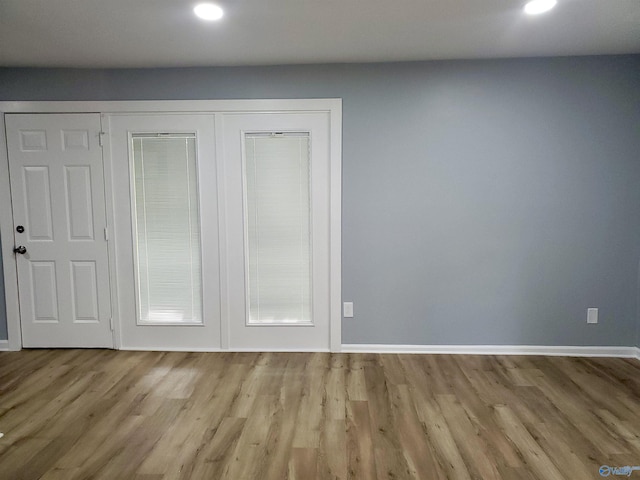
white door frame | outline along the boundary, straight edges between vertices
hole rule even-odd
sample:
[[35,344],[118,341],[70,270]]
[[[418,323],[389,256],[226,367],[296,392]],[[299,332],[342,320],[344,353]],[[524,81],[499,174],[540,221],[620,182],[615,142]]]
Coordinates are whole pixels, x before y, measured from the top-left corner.
[[[341,262],[342,124],[342,99],[268,99],[267,100],[111,101],[32,102],[26,101],[0,102],[0,187],[0,239],[2,243],[2,254],[7,316],[8,350],[20,350],[22,346],[18,297],[18,282],[14,252],[13,217],[11,200],[4,117],[4,113],[98,113],[102,114],[119,113],[207,113],[216,114],[216,128],[218,124],[219,113],[259,113],[328,112],[330,119],[330,286],[330,351],[335,352],[341,351]],[[112,283],[112,311],[115,329],[115,349],[121,349],[120,309],[117,294],[117,278],[115,242],[109,242],[109,266]],[[114,225],[112,163],[108,143],[104,141],[105,196],[109,229]],[[222,232],[226,232],[226,207],[223,188],[219,192],[219,219]],[[221,300],[224,306],[227,296],[225,262],[221,262]],[[228,336],[227,316],[224,311],[221,330],[222,349],[226,351],[230,347],[225,340]],[[223,187],[224,172],[220,172],[217,187]],[[220,254],[224,258],[224,241],[220,241]]]

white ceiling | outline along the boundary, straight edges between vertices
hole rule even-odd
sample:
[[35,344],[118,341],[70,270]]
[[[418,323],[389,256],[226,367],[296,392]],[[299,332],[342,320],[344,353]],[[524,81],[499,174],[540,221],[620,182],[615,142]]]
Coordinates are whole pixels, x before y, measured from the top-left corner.
[[192,13],[193,2],[179,0],[0,0],[0,66],[129,67],[153,67],[361,62],[632,53],[640,53],[640,0],[559,0],[555,10],[535,17],[525,15],[521,10],[526,0],[218,0],[226,13],[222,21],[209,23],[199,20]]

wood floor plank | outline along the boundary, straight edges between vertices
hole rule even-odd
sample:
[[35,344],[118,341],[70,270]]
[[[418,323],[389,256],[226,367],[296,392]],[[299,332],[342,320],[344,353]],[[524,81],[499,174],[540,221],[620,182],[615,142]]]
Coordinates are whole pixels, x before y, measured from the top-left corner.
[[504,435],[495,420],[493,408],[494,404],[485,402],[474,386],[478,384],[476,380],[484,378],[487,363],[485,358],[482,362],[477,362],[477,357],[470,362],[466,361],[467,357],[452,357],[451,360],[457,365],[458,369],[454,375],[454,386],[457,398],[481,440],[492,453],[492,457],[498,466],[503,465],[515,469],[522,469],[522,460],[511,442]]
[[392,398],[382,366],[378,365],[366,366],[364,368],[373,444],[375,453],[376,469],[381,474],[387,473],[392,478],[404,479],[409,477],[410,471],[400,445],[396,422],[391,404]]
[[68,480],[77,477],[78,472],[77,468],[67,469],[63,469],[55,467],[57,468],[49,469],[42,477],[41,475],[41,480]]
[[356,362],[351,362],[346,373],[347,391],[347,396],[350,401],[366,401],[367,399],[366,384],[364,374],[364,367],[357,365]]
[[346,420],[347,438],[348,474],[348,479],[377,479],[375,458],[368,406],[367,401],[349,401],[347,404],[347,416]]
[[[626,444],[620,440],[617,434],[610,430],[606,426],[592,411],[594,404],[585,399],[584,392],[563,373],[557,368],[546,368],[544,376],[533,379],[543,396],[544,395],[567,417],[571,419],[571,423],[581,432],[584,437],[592,440],[604,455],[620,453],[629,453]],[[546,363],[545,359],[540,361]]]
[[346,480],[348,476],[347,439],[344,420],[337,420],[325,419],[321,434],[321,442],[319,452],[319,478],[335,480]]
[[194,456],[193,464],[183,470],[179,478],[186,480],[199,478],[206,479],[220,479],[225,477],[225,473],[231,463],[233,453],[237,445],[238,440],[244,428],[246,421],[244,418],[227,417],[220,422],[219,426],[212,431],[210,436],[197,448],[198,455]]
[[596,479],[600,465],[621,466],[637,464],[640,457],[640,362],[631,359],[510,356],[393,355],[305,353],[223,353],[137,352],[71,349],[0,352],[0,466],[0,479],[57,480],[153,480],[246,479],[273,480],[420,479],[543,480]]
[[[296,362],[299,358],[294,357],[290,360],[294,361],[282,372],[279,399],[280,407],[273,416],[267,437],[266,446],[268,455],[265,459],[266,463],[263,470],[262,479],[267,480],[278,480],[285,477],[289,467],[289,457],[297,427],[297,415],[299,411],[304,387],[302,380],[305,364]],[[296,414],[287,414],[287,412],[296,412]]]
[[346,393],[345,372],[343,368],[331,368],[327,375],[326,388],[326,418],[333,420],[344,420],[346,411]]
[[507,405],[499,405],[495,407],[497,419],[505,433],[518,449],[521,454],[534,473],[540,478],[551,480],[562,480],[565,478],[553,462],[544,452],[542,448],[531,435],[513,411]]
[[322,422],[323,411],[326,403],[326,392],[325,385],[328,369],[315,362],[315,367],[311,366],[307,367],[303,377],[304,385],[302,396],[298,411],[295,434],[293,442],[293,447],[302,448],[318,448],[320,440],[320,426]]
[[305,480],[311,478],[317,478],[317,462],[318,450],[315,448],[293,448],[289,465],[288,479],[293,480]]
[[446,472],[447,478],[459,480],[469,480],[471,476],[447,423],[436,401],[431,399],[422,403],[420,407],[416,406],[422,413],[429,438],[433,444],[440,464]]
[[568,476],[572,475],[576,478],[587,479],[594,476],[600,466],[593,462],[587,462],[576,453],[573,445],[562,437],[557,435],[553,428],[546,424],[540,424],[533,426],[529,426],[529,432],[534,439],[557,468],[564,476]]
[[80,477],[89,478],[94,477],[98,479],[129,478],[134,476],[147,457],[151,453],[158,443],[167,426],[175,422],[186,401],[179,399],[167,399],[156,412],[142,420],[139,427],[124,438],[121,447],[114,452],[104,451],[99,451],[82,467]]
[[279,408],[277,396],[258,395],[255,400],[254,408],[248,417],[228,466],[229,467],[225,474],[225,478],[241,480],[258,478],[261,474],[264,461],[267,456],[267,442],[270,425]]
[[391,388],[394,400],[391,404],[397,424],[400,447],[407,464],[411,478],[417,479],[428,478],[436,480],[446,478],[446,474],[438,462],[431,442],[426,441],[428,437],[425,426],[418,417],[411,397],[411,393],[407,385],[398,385]]
[[602,378],[597,375],[597,370],[592,368],[589,363],[580,358],[560,358],[556,363],[561,371],[575,383],[584,392],[583,398],[595,404],[606,404],[608,410],[615,414],[627,417],[634,416],[640,419],[640,408],[631,409],[617,398],[625,394],[621,392],[616,396],[611,396],[609,390],[612,383],[610,379],[605,377]]
[[451,431],[452,436],[473,478],[501,478],[495,461],[490,453],[488,445],[483,442],[479,437],[477,432],[460,403],[454,395],[437,395],[437,401],[441,411]]

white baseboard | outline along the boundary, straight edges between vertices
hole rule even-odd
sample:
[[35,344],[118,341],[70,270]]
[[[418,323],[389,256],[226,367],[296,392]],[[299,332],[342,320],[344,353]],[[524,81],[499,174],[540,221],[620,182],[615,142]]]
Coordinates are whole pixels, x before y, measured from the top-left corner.
[[640,358],[640,348],[623,346],[539,346],[517,345],[388,345],[366,344],[343,344],[341,352],[346,353],[382,353],[405,354],[455,354],[478,355],[528,355],[551,356],[596,357],[607,357]]
[[[477,355],[528,355],[551,356],[596,357],[608,357],[635,358],[640,361],[640,347],[612,346],[532,346],[516,345],[512,346],[504,345],[396,345],[374,344],[343,344],[340,353],[375,353],[398,354],[454,354]],[[193,349],[158,347],[138,347],[122,346],[120,350],[129,351],[162,351],[217,352],[266,352],[266,350],[250,349],[233,349],[229,350],[198,348]],[[8,340],[0,340],[0,351],[10,351]],[[269,350],[276,352],[310,352],[314,350],[289,349],[291,350]]]
[[221,349],[209,348],[194,348],[172,347],[157,347],[135,346],[127,346],[123,345],[118,349],[115,350],[124,351],[141,351],[164,352],[221,352]]
[[274,349],[240,348],[233,348],[225,350],[224,349],[206,348],[161,347],[142,347],[122,346],[119,350],[126,351],[134,351],[183,352],[204,352],[233,353],[237,352],[258,353],[298,353],[321,352],[329,352],[328,349],[319,350],[315,349],[302,349],[298,348],[284,349]]
[[228,350],[230,352],[235,352],[258,353],[330,353],[330,349],[302,349],[298,348],[284,349],[268,349],[246,348],[236,348]]

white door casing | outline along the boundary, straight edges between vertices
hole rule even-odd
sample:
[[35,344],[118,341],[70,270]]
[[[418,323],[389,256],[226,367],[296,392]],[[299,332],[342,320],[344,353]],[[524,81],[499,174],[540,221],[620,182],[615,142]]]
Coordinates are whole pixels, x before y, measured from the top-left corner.
[[[116,258],[118,277],[117,289],[119,302],[121,349],[161,350],[220,350],[220,320],[217,192],[214,119],[213,115],[163,114],[137,115],[115,114],[105,116],[108,126],[107,133],[112,159],[112,172],[114,195]],[[203,323],[199,325],[187,325],[171,324],[159,325],[141,324],[138,320],[138,310],[136,294],[135,271],[134,221],[132,214],[132,163],[131,134],[154,134],[158,133],[187,134],[196,134],[196,157],[199,201],[202,278],[202,301]]]
[[99,144],[100,118],[99,114],[17,114],[5,116],[12,199],[15,244],[26,248],[26,254],[16,254],[22,339],[24,347],[113,347],[113,338],[110,325],[111,307],[107,245],[102,149]]
[[[226,236],[227,308],[229,323],[229,346],[231,350],[329,351],[330,347],[331,306],[330,285],[330,218],[331,214],[330,155],[330,114],[323,112],[301,113],[244,114],[224,115],[223,122],[224,159],[226,210]],[[284,325],[257,325],[248,323],[245,223],[243,164],[244,133],[285,132],[309,133],[311,165],[310,180],[312,249],[312,324]]]

